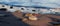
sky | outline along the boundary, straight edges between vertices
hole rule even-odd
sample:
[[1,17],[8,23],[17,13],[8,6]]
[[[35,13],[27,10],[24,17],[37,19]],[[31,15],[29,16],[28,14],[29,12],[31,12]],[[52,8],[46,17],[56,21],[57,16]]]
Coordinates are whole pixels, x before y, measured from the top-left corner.
[[28,6],[38,6],[49,7],[56,8],[60,8],[60,0],[0,0],[0,2],[3,2],[8,4],[17,5]]

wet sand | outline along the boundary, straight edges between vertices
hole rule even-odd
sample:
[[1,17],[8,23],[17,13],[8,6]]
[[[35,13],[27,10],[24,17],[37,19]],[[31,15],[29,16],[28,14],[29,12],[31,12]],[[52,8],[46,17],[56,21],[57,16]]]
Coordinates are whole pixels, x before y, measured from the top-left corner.
[[[48,17],[51,17],[60,19],[60,16],[53,15],[45,14],[46,15],[39,14],[41,15],[39,19],[39,20],[34,21],[28,20],[24,21],[24,23],[26,23],[30,25],[31,26],[46,26],[51,25],[47,22],[52,22],[52,20]],[[23,20],[22,13],[18,12],[15,12],[13,13],[12,14],[19,18],[22,18]]]

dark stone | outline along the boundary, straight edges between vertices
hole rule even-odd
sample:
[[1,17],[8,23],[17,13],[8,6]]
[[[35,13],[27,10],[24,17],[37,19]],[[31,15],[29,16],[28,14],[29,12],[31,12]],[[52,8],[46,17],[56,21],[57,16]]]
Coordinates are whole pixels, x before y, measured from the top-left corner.
[[[20,19],[19,19],[15,16],[13,15],[9,12],[3,12],[1,11],[0,13],[7,14],[10,16],[6,17],[8,16],[4,17],[0,17],[0,26],[29,26],[29,25],[19,20],[22,20]],[[2,18],[2,19],[1,20],[1,18]]]
[[49,17],[52,21],[59,22],[60,22],[60,19],[55,18],[51,17]]

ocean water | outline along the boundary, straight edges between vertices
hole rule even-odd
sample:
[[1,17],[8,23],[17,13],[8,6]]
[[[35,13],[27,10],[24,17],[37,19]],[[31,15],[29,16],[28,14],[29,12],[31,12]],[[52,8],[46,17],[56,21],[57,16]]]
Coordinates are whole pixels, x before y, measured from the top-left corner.
[[0,2],[4,2],[4,4],[14,5],[18,5],[27,6],[38,6],[49,7],[56,8],[60,8],[60,2],[59,4],[60,0],[0,0]]

